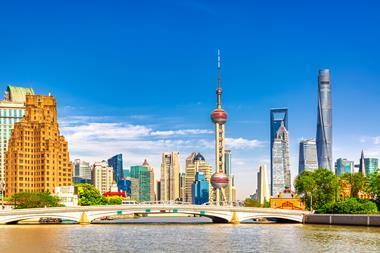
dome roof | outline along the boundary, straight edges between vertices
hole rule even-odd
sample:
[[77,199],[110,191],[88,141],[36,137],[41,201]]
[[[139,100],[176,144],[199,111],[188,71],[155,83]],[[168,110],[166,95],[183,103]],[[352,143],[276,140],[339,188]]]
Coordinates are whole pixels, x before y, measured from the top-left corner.
[[194,158],[194,161],[205,161],[205,159],[202,154],[199,153],[198,152]]

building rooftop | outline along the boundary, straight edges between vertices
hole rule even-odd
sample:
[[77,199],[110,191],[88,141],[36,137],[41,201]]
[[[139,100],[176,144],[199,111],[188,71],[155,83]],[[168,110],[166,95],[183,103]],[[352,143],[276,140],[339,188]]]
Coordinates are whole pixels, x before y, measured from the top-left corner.
[[4,100],[17,103],[25,103],[26,99],[26,95],[33,95],[35,94],[33,89],[31,88],[18,87],[9,85],[6,90],[4,98]]

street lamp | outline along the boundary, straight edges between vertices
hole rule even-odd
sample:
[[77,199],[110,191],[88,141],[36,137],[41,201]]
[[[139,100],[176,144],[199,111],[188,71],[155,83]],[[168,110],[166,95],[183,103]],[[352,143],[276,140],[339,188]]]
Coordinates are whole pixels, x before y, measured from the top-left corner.
[[0,184],[1,198],[1,202],[2,208],[4,211],[4,196],[5,188],[5,184],[4,180],[3,181],[2,180]]

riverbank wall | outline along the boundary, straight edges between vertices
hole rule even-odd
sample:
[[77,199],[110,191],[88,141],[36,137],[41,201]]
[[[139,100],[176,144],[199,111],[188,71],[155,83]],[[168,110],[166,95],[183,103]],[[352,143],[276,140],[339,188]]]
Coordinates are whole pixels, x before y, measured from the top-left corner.
[[380,215],[365,215],[357,214],[359,215],[345,214],[309,214],[304,217],[304,223],[307,224],[318,224],[341,225],[345,225],[366,226],[380,226]]

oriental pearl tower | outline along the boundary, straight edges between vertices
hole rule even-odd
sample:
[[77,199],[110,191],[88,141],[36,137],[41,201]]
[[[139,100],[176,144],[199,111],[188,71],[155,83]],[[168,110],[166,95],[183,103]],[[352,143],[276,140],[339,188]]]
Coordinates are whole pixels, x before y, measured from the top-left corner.
[[222,109],[221,98],[222,93],[221,84],[221,76],[220,72],[221,68],[220,61],[220,51],[218,48],[218,63],[217,67],[218,71],[218,86],[216,90],[217,100],[217,107],[211,114],[211,119],[215,126],[215,167],[216,171],[211,178],[211,183],[213,187],[214,193],[214,200],[219,206],[219,204],[227,201],[224,189],[228,186],[229,179],[225,172],[225,124],[227,121],[227,113]]

